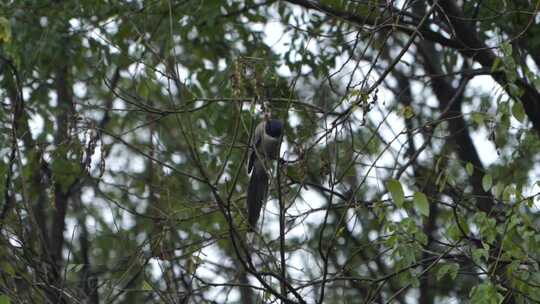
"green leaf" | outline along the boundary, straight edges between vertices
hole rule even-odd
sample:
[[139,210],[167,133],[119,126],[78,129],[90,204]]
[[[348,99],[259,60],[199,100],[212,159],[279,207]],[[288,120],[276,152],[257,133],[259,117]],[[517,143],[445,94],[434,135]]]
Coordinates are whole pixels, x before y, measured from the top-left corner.
[[439,281],[448,273],[453,281],[457,276],[459,268],[459,265],[455,263],[451,263],[447,264],[443,264],[439,269],[436,276],[437,280]]
[[404,197],[404,192],[401,184],[398,180],[392,179],[390,179],[387,183],[387,188],[394,202],[398,208],[402,208],[403,207]]
[[500,45],[500,48],[505,57],[510,57],[512,54],[512,45],[510,43],[506,42]]
[[462,233],[457,225],[450,225],[447,230],[446,232],[449,238],[453,240],[458,240],[462,238]]
[[469,303],[495,304],[501,303],[504,298],[502,295],[498,293],[495,286],[490,282],[485,282],[476,286],[470,291],[471,302]]
[[441,171],[435,182],[438,187],[438,191],[440,192],[444,191],[445,188],[447,183],[448,175],[447,171],[445,170],[446,171]]
[[[522,90],[520,87],[513,83],[511,83],[508,85],[508,89],[511,95],[514,96],[518,96],[516,97],[522,96],[523,92],[523,88]],[[514,69],[506,72],[507,76],[508,74],[509,79],[516,78],[518,78]]]
[[68,264],[67,269],[70,272],[77,272],[81,271],[84,266],[84,264]]
[[416,211],[425,216],[429,216],[430,213],[429,202],[426,195],[423,193],[418,191],[414,193],[414,206]]
[[494,61],[492,67],[491,66],[491,71],[492,73],[496,71],[497,71],[497,70],[501,63],[502,62],[500,58],[498,56]]
[[482,262],[487,260],[489,255],[488,250],[483,248],[477,248],[472,251],[472,257],[474,262],[478,264],[481,264]]
[[489,174],[485,174],[482,179],[482,186],[485,192],[489,191],[491,189],[493,181],[492,178],[493,177]]
[[471,164],[473,163],[467,162],[466,167],[465,166],[466,170],[466,171],[469,176],[472,176],[474,171],[474,166]]
[[340,227],[336,233],[337,238],[338,237],[342,236],[344,231],[345,227],[341,227],[341,229]]
[[505,188],[505,185],[501,182],[497,182],[499,183],[496,183],[492,190],[492,194],[493,193],[495,197],[499,198],[502,194]]
[[302,171],[301,173],[301,168],[297,166],[289,166],[286,168],[287,172],[287,176],[295,180],[302,180],[304,175]]
[[4,262],[0,264],[1,269],[7,274],[12,277],[13,276],[15,275],[15,269],[11,266],[12,265],[6,262]]
[[473,112],[471,118],[472,116],[472,119],[476,124],[481,125],[483,124],[486,118],[485,115],[485,113],[479,112]]
[[9,304],[11,303],[10,298],[6,295],[0,295],[0,304]]
[[510,203],[510,201],[512,197],[515,193],[515,189],[514,189],[513,185],[507,185],[504,189],[502,193],[502,199],[504,203]]
[[513,115],[516,119],[517,120],[522,123],[525,121],[525,112],[522,103],[518,101],[515,101],[513,105],[511,110]]

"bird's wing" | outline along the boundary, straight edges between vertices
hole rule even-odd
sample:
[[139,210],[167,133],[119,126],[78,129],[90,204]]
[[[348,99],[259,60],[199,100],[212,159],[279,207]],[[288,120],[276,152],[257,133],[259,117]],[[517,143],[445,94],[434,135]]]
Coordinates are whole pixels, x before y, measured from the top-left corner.
[[248,174],[251,173],[256,157],[257,152],[256,151],[257,148],[261,143],[264,131],[264,122],[260,122],[257,126],[254,132],[251,144],[251,153],[248,162]]
[[248,165],[248,174],[250,174],[253,168],[254,162],[256,157],[256,153],[254,149],[253,148],[249,158]]

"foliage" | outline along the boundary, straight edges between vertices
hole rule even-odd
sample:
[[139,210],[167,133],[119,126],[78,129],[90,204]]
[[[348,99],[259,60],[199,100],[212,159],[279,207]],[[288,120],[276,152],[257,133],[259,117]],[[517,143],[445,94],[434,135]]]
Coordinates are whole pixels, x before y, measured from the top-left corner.
[[[539,1],[377,1],[303,0],[73,1],[13,0],[0,3],[0,170],[0,303],[351,303],[360,301],[368,303],[527,303],[540,302],[540,218],[538,214],[540,130],[540,34]],[[249,178],[245,170],[252,131],[267,111],[286,123],[280,159],[270,170],[270,194],[253,239],[247,238],[245,198]]]

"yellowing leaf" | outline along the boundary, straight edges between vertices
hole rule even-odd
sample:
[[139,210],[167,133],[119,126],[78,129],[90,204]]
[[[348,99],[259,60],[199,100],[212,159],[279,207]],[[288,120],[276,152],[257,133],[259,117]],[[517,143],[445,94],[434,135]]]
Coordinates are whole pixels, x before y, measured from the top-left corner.
[[10,25],[9,20],[3,17],[0,17],[0,43],[9,43],[11,40],[11,29]]
[[153,289],[151,285],[148,281],[145,280],[142,285],[142,290],[145,291],[152,291]]
[[415,114],[413,108],[410,106],[405,106],[405,108],[403,110],[403,116],[408,119],[412,118]]

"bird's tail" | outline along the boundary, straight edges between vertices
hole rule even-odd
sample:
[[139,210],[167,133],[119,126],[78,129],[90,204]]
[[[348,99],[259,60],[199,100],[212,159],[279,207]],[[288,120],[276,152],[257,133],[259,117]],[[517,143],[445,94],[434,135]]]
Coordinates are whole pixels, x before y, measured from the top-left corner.
[[247,197],[248,220],[249,226],[249,231],[254,231],[261,211],[262,205],[266,198],[268,189],[268,176],[262,164],[257,160],[254,165],[249,184],[248,188]]

